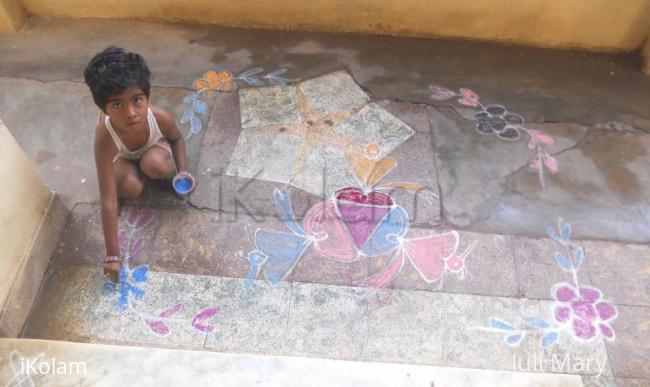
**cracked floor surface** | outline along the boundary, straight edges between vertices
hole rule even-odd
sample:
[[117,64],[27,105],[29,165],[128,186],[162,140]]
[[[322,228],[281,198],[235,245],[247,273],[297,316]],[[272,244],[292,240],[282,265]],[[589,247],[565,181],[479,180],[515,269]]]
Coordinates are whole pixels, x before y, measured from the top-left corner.
[[[530,312],[552,322],[557,296],[550,287],[568,280],[564,269],[554,261],[555,243],[545,234],[559,222],[573,225],[571,237],[587,256],[580,272],[580,284],[594,288],[617,307],[616,341],[596,340],[585,344],[565,332],[547,356],[563,352],[608,363],[603,377],[596,377],[593,369],[575,369],[586,385],[642,385],[650,380],[650,344],[646,338],[650,307],[648,269],[650,230],[650,177],[648,169],[650,83],[628,57],[486,45],[477,43],[272,32],[134,22],[32,19],[24,32],[0,39],[0,115],[48,184],[60,193],[73,212],[25,334],[29,337],[342,358],[511,370],[513,354],[538,353],[537,337],[511,349],[497,333],[484,331],[491,317],[512,322]],[[199,179],[199,187],[187,204],[156,188],[140,204],[155,211],[154,221],[140,234],[146,246],[131,260],[133,286],[144,288],[144,299],[135,299],[120,313],[120,292],[107,294],[98,285],[96,260],[103,252],[90,136],[98,115],[80,75],[88,57],[111,42],[142,53],[154,71],[152,101],[181,118],[189,107],[182,101],[207,70],[229,70],[242,90],[205,97],[208,109],[201,117],[202,129],[187,139],[190,169]],[[407,240],[452,231],[458,234],[457,252],[469,251],[463,271],[454,265],[425,266],[411,255],[386,288],[368,302],[357,302],[364,280],[399,261],[394,255],[376,255],[345,264],[324,258],[316,243],[308,248],[277,287],[268,286],[261,269],[250,298],[243,292],[252,269],[246,253],[255,249],[254,229],[290,232],[278,218],[274,189],[290,192],[292,208],[301,227],[312,208],[341,186],[371,181],[371,173],[360,173],[387,158],[396,161],[381,181],[415,183],[432,191],[434,200],[423,201],[409,190],[391,191],[390,196],[409,216]],[[370,106],[383,123],[388,116],[400,121],[385,127],[369,125],[372,114],[342,128],[332,137],[325,119],[309,126],[310,114],[292,94],[300,80],[321,86],[309,103],[323,117],[353,100],[351,111]],[[359,146],[356,172],[335,168],[327,186],[318,172],[324,164],[345,165],[351,160],[324,145],[351,138],[368,128],[382,132],[381,141],[403,124],[409,135]],[[249,88],[242,73],[253,67],[284,70],[290,86]],[[197,317],[213,314],[220,307],[212,336]],[[164,311],[178,314],[166,324],[151,323]],[[263,176],[255,170],[272,162],[277,164]],[[336,89],[337,79],[360,84]],[[190,125],[180,125],[185,135],[190,136]],[[82,42],[76,32],[90,30]],[[364,157],[364,150],[373,150],[376,157]],[[138,38],[128,33],[136,28],[142,33]]]

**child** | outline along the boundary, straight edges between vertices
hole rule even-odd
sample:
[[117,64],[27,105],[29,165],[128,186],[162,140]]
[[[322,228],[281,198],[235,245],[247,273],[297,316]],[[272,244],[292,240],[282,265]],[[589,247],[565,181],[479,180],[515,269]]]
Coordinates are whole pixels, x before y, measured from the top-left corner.
[[144,176],[153,179],[167,179],[181,173],[186,173],[187,165],[184,140],[171,115],[163,109],[149,104],[150,80],[150,72],[141,55],[116,47],[109,47],[93,57],[84,72],[85,83],[89,86],[95,103],[101,111],[95,134],[94,152],[100,192],[102,222],[107,256],[104,260],[104,275],[114,281],[118,281],[121,261],[117,235],[118,198],[135,199],[141,194],[144,186]]

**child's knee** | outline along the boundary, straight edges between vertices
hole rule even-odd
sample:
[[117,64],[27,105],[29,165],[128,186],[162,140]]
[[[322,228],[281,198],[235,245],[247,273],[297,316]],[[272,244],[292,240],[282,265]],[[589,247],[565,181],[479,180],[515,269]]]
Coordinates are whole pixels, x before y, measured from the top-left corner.
[[118,188],[118,192],[120,197],[133,200],[139,197],[143,190],[144,186],[143,182],[136,176],[131,174],[127,174],[120,182]]
[[171,177],[173,175],[174,171],[173,165],[169,157],[161,157],[157,155],[141,159],[140,168],[144,174],[153,179],[158,179]]

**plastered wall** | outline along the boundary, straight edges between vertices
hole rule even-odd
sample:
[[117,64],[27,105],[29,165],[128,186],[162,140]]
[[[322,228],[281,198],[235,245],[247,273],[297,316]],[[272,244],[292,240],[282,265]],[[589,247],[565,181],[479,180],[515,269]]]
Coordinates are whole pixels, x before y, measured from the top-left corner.
[[36,172],[31,163],[2,121],[0,119],[0,180],[2,188],[0,193],[0,312],[2,311],[10,291],[18,274],[30,251],[44,218],[53,195]]
[[320,0],[316,1],[276,0],[93,0],[0,0],[4,3],[20,2],[29,15],[89,18],[120,18],[217,24],[235,26],[296,30],[308,30],[429,37],[455,37],[516,43],[535,46],[568,48],[572,47],[602,51],[627,51],[640,48],[648,36],[650,29],[650,0],[452,0]]

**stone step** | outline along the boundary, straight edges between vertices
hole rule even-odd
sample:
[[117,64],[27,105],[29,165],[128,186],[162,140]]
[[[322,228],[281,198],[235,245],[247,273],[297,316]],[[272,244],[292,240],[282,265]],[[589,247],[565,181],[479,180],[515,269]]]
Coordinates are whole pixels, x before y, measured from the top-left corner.
[[[130,238],[130,243],[138,246],[131,258],[131,266],[146,264],[152,271],[200,275],[246,278],[251,266],[245,255],[256,249],[252,234],[258,229],[276,232],[290,232],[277,216],[255,216],[241,213],[237,215],[198,210],[186,207],[160,207],[146,210],[126,206],[119,221],[119,229]],[[549,237],[544,239],[453,230],[458,236],[457,255],[469,250],[461,273],[447,271],[440,281],[425,281],[416,267],[407,261],[389,287],[397,289],[438,291],[451,293],[548,300],[555,300],[550,288],[556,283],[570,281],[572,276],[560,267],[553,256],[558,251],[566,255],[565,248]],[[608,299],[617,304],[650,307],[650,292],[638,291],[647,287],[645,278],[634,274],[647,270],[650,246],[599,241],[571,240],[572,245],[581,247],[585,256],[579,275],[581,284],[600,288]],[[52,262],[50,273],[56,275],[60,268],[71,265],[98,265],[104,250],[104,244],[99,205],[75,205]],[[394,257],[394,252],[374,257],[364,257],[352,262],[343,262],[325,257],[312,244],[305,251],[284,280],[348,286],[358,286],[366,278],[389,264]],[[428,229],[410,227],[405,236],[407,240],[451,231],[442,228]],[[128,223],[131,211],[147,218],[139,227]]]
[[[121,290],[102,289],[104,284],[97,258],[103,247],[98,205],[77,205],[73,211],[23,335],[34,338],[291,356],[309,356],[351,360],[402,362],[427,365],[509,370],[515,367],[541,370],[571,367],[593,386],[613,385],[613,376],[645,378],[648,355],[644,327],[650,311],[645,279],[633,273],[646,271],[649,246],[578,240],[570,243],[582,247],[586,257],[576,272],[581,285],[599,288],[603,299],[617,306],[618,315],[608,322],[616,333],[616,339],[605,345],[599,333],[596,340],[583,340],[570,333],[572,327],[555,322],[556,284],[573,282],[572,275],[560,267],[553,255],[564,248],[551,240],[458,231],[460,252],[477,243],[466,259],[463,273],[445,271],[441,281],[427,282],[412,262],[408,259],[384,290],[374,292],[372,286],[364,287],[364,279],[390,266],[394,255],[364,259],[348,263],[327,259],[310,246],[283,282],[271,287],[262,267],[249,293],[246,289],[251,266],[246,254],[255,248],[250,236],[253,227],[280,232],[287,227],[276,217],[223,214],[186,207],[125,208],[119,223],[131,248],[128,283],[136,288],[125,293],[128,303],[119,302]],[[558,328],[561,338],[548,350],[539,346],[542,332],[528,332],[520,344],[509,347],[503,339],[515,333],[491,328],[490,318],[499,318],[521,329],[530,329],[522,317],[539,316]],[[425,236],[450,230],[410,228],[409,237]],[[606,359],[605,376],[597,377],[596,367]],[[198,320],[199,330],[192,321],[199,311],[205,311]],[[143,222],[133,222],[134,212]]]
[[[258,279],[248,291],[246,279],[144,271],[143,267],[134,268],[121,288],[114,291],[101,288],[102,276],[99,268],[72,265],[43,287],[40,301],[34,309],[24,337],[31,338],[147,346],[280,356],[304,356],[348,360],[395,362],[434,366],[579,374],[584,377],[608,380],[612,378],[604,342],[600,337],[584,342],[553,322],[553,302],[545,301],[439,293],[424,291],[383,289],[370,293],[364,288],[302,283],[281,283],[275,287]],[[540,338],[547,333],[526,328],[520,322],[523,316],[535,316],[550,323],[558,333],[557,341],[547,348],[540,347]],[[511,331],[489,321],[497,318],[514,325]],[[506,344],[503,339],[519,334],[523,336],[516,343]]]
[[0,382],[8,386],[36,385],[59,386],[76,386],[80,385],[107,386],[135,385],[140,386],[176,386],[189,383],[194,386],[294,386],[298,385],[321,386],[374,386],[471,387],[479,385],[485,387],[532,386],[557,387],[583,387],[581,379],[574,375],[497,371],[387,363],[359,362],[298,357],[250,355],[93,344],[86,344],[58,341],[15,339],[0,339]]

